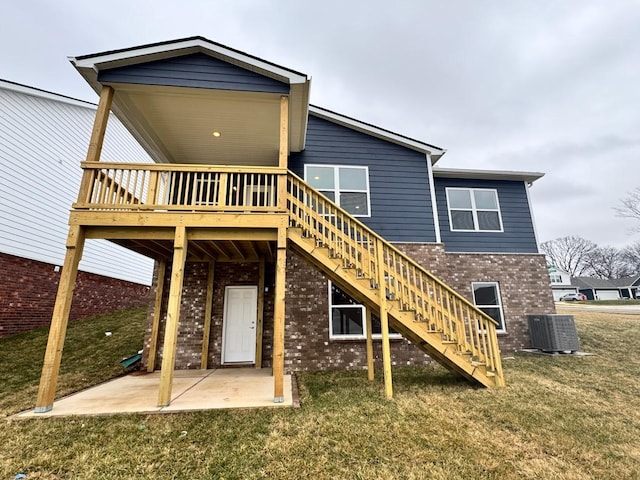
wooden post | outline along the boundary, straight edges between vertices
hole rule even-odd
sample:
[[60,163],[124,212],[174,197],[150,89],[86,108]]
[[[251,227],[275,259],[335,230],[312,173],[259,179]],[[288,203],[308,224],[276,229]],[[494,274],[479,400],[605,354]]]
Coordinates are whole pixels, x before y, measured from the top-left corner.
[[59,283],[56,300],[54,307],[37,398],[35,412],[43,413],[52,410],[59,371],[74,287],[78,269],[78,265],[82,256],[85,238],[83,228],[77,225],[72,225],[69,230],[66,246],[66,253]]
[[367,361],[367,365],[368,377],[369,381],[374,381],[374,356],[373,352],[372,331],[372,326],[371,309],[367,307],[366,310],[366,343]]
[[[94,122],[86,157],[86,162],[99,162],[103,145],[104,136],[106,131],[114,90],[111,86],[103,86],[100,95],[99,103]],[[78,203],[83,203],[87,202],[94,171],[85,169],[81,182],[78,195]]]
[[214,283],[215,261],[213,258],[209,264],[206,299],[204,324],[203,329],[203,338],[201,358],[201,369],[208,369],[208,360],[212,311],[212,307]]
[[187,252],[187,238],[185,226],[177,226],[175,232],[173,261],[172,265],[171,278],[167,311],[160,382],[160,386],[158,398],[158,407],[166,406],[170,404],[176,349],[180,308],[182,290],[184,273],[184,268]]
[[[282,96],[280,104],[280,129],[279,152],[279,160],[278,167],[285,169],[288,167],[289,137],[289,98],[286,96]],[[278,208],[283,211],[286,210],[287,175],[278,175]]]
[[157,278],[156,291],[153,314],[153,319],[147,365],[147,372],[152,373],[155,369],[160,320],[162,316],[162,299],[164,291],[164,284],[166,268],[166,264],[165,260],[159,260],[157,266]]
[[99,161],[103,144],[104,137],[106,130],[114,92],[114,89],[110,86],[103,86],[100,95],[99,105],[97,110],[86,158],[87,162],[95,161],[95,162]]
[[379,303],[382,340],[383,368],[385,391],[386,398],[392,398],[393,394],[389,334],[387,307],[387,303],[383,244],[380,240],[376,240],[376,250],[378,278]]
[[281,168],[288,168],[289,134],[289,98],[286,96],[282,96],[280,103],[280,129],[279,152],[279,162],[278,166]]
[[278,231],[275,284],[274,318],[273,347],[273,365],[274,387],[274,403],[280,403],[284,402],[284,346],[285,304],[286,257],[286,228],[280,227]]
[[256,337],[255,369],[261,368],[262,362],[263,318],[264,320],[264,302],[265,280],[265,259],[261,257],[259,265],[258,303],[257,308]]

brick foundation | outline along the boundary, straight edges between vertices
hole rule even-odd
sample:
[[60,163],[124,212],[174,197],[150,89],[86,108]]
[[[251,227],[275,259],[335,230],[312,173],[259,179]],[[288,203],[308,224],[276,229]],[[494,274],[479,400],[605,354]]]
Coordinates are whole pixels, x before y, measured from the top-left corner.
[[[50,324],[61,272],[55,272],[55,265],[0,253],[0,337],[6,336]],[[94,315],[112,312],[126,308],[145,306],[149,304],[149,287],[134,283],[79,271],[77,277],[71,306],[70,319],[72,321]]]
[[[396,244],[399,248],[462,294],[472,301],[471,283],[479,281],[499,281],[507,332],[498,336],[502,352],[509,352],[527,347],[530,343],[525,315],[533,313],[554,313],[555,309],[550,289],[544,256],[536,254],[460,254],[446,253],[441,244]],[[366,367],[366,349],[364,340],[333,340],[329,338],[328,286],[326,277],[296,253],[289,251],[287,257],[285,325],[285,368],[286,372],[312,370],[343,369],[361,369]],[[178,369],[199,368],[202,339],[208,265],[204,263],[187,263],[182,297],[176,363]],[[224,298],[225,287],[231,285],[258,285],[258,264],[217,263],[216,267],[208,363],[211,369],[220,366],[221,358]],[[272,350],[274,273],[272,265],[267,264],[265,284],[268,290],[265,296],[263,350],[263,367],[271,367]],[[391,340],[392,359],[393,365],[415,365],[430,362],[430,358],[404,339]],[[168,267],[165,277],[160,334],[156,367],[160,366],[170,275]],[[154,312],[150,312],[145,344],[145,362],[150,340],[150,330]],[[374,339],[374,352],[377,363],[381,364],[381,341]]]
[[544,254],[478,254],[446,253],[442,244],[394,244],[398,248],[444,281],[457,291],[473,302],[471,286],[472,282],[490,281],[499,283],[502,300],[506,332],[498,337],[500,348],[503,353],[516,351],[530,346],[527,318],[527,314],[545,314],[556,313]]

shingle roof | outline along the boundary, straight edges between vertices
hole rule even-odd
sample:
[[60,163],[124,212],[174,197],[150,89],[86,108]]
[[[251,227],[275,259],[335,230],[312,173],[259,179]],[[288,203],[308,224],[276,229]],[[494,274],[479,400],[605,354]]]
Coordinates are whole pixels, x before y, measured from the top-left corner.
[[613,289],[629,287],[633,285],[636,281],[640,279],[640,275],[634,275],[632,276],[624,277],[617,279],[604,279],[589,277],[572,277],[570,285],[585,289],[596,288],[607,289],[605,288]]

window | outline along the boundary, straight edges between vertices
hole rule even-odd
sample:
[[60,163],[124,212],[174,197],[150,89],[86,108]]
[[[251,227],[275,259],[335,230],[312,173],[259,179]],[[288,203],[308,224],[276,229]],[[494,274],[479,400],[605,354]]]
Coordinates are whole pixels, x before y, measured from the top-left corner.
[[556,283],[560,284],[563,283],[562,276],[559,274],[552,274],[554,273],[550,274],[551,283]]
[[305,178],[308,183],[349,213],[355,216],[370,216],[369,186],[368,175],[368,167],[313,165],[305,165]]
[[[329,282],[329,326],[330,338],[335,339],[362,339],[366,338],[366,308],[351,297],[330,281]],[[379,318],[374,314],[372,314],[372,334],[373,338],[381,338],[381,324]],[[391,338],[401,338],[401,335],[390,328],[389,330]]]
[[499,284],[496,282],[473,282],[472,286],[474,302],[477,307],[498,322],[497,331],[500,332],[506,332],[499,288]]
[[503,231],[497,191],[490,189],[447,188],[446,193],[449,212],[450,229],[454,231]]

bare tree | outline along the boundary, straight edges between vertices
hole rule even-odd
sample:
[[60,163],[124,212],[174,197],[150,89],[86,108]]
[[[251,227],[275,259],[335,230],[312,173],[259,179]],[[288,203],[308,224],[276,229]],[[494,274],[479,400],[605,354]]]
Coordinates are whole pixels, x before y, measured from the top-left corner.
[[589,253],[587,256],[586,264],[588,265],[588,276],[591,276],[604,279],[611,279],[624,277],[633,274],[633,268],[626,260],[626,258],[622,251],[614,247],[607,246],[605,247],[598,247]]
[[631,270],[631,274],[636,274],[640,275],[640,240],[622,250],[622,255],[625,261],[629,266]]
[[[620,200],[620,204],[613,209],[617,212],[617,216],[621,217],[634,219],[640,222],[640,187],[637,187],[626,195],[627,196]],[[640,225],[633,230],[640,231]]]
[[568,273],[573,277],[582,275],[587,273],[589,269],[588,259],[590,253],[597,249],[597,245],[593,242],[582,238],[578,236],[568,236],[541,243],[540,247],[554,266]]

